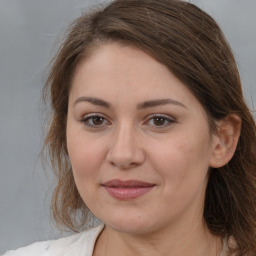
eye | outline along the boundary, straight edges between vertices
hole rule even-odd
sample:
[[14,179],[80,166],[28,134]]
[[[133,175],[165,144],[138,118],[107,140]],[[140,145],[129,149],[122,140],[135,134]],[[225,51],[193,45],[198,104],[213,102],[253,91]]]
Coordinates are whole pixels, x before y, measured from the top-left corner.
[[172,118],[168,116],[160,114],[156,114],[154,115],[149,117],[146,123],[148,123],[146,124],[152,127],[163,128],[164,128],[169,126],[176,121]]
[[98,114],[87,114],[89,115],[85,115],[80,121],[80,122],[89,127],[96,128],[105,126],[110,124],[110,122],[104,117]]

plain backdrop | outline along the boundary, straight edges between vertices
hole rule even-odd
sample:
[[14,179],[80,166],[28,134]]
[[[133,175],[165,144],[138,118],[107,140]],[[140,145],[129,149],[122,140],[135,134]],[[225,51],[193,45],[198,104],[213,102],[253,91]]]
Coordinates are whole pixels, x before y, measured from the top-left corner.
[[[50,239],[65,235],[57,230],[50,219],[49,203],[54,180],[48,167],[44,172],[39,155],[43,139],[44,116],[42,112],[43,107],[40,102],[41,92],[47,73],[47,65],[59,45],[61,36],[66,26],[90,6],[93,6],[104,1],[88,0],[0,0],[0,254],[9,249],[14,249],[31,243],[35,241]],[[215,18],[223,30],[234,52],[241,75],[246,99],[251,109],[256,101],[256,0],[191,0],[191,2],[197,4]]]

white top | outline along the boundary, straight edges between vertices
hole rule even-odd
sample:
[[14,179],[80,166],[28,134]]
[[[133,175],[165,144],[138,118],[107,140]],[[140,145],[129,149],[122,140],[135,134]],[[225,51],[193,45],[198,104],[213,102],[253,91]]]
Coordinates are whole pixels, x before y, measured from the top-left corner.
[[[28,246],[17,249],[17,250],[8,251],[2,256],[92,256],[93,251],[96,240],[98,236],[103,229],[104,225],[99,226],[94,228],[80,233],[78,234],[56,240],[53,240],[35,243]],[[227,243],[224,239],[223,250],[220,256],[225,256],[226,254],[225,252],[227,247]]]
[[103,228],[105,226],[103,225],[98,226],[98,227],[82,232],[78,234],[56,240],[45,241],[43,242],[38,242],[22,248],[16,250],[8,251],[2,256],[92,256],[93,251],[96,240]]

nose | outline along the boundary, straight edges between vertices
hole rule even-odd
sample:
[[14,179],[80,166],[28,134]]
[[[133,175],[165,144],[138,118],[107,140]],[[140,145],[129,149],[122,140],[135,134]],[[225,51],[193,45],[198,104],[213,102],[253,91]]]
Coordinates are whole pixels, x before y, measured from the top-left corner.
[[141,164],[145,161],[145,154],[141,144],[140,146],[139,144],[140,139],[139,138],[140,135],[135,132],[132,128],[127,126],[122,127],[118,128],[113,133],[115,134],[111,138],[110,146],[107,154],[106,159],[110,164],[115,166],[121,169],[128,169],[137,166]]

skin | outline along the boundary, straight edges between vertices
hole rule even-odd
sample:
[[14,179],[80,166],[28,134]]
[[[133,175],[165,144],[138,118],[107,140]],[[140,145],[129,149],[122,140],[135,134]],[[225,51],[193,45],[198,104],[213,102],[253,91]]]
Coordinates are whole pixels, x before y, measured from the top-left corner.
[[[211,134],[204,109],[188,89],[166,67],[144,52],[134,47],[113,43],[109,43],[101,46],[77,67],[70,92],[67,123],[67,146],[74,174],[75,181],[80,194],[88,208],[106,225],[99,237],[93,255],[119,255],[120,249],[123,255],[191,255],[191,251],[196,255],[219,255],[222,246],[221,240],[210,234],[203,220],[203,207],[209,167],[222,165],[230,159],[232,151],[224,150],[219,138]],[[131,200],[120,200],[111,196],[101,184],[113,179],[126,180],[138,180],[155,185],[148,193]],[[229,137],[223,137],[228,144]],[[165,99],[169,102],[157,101]]]

